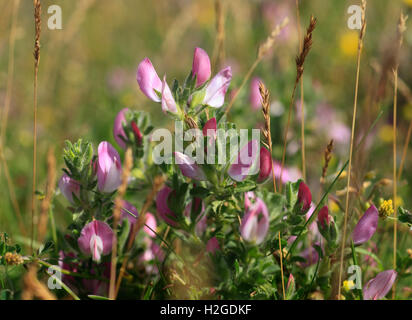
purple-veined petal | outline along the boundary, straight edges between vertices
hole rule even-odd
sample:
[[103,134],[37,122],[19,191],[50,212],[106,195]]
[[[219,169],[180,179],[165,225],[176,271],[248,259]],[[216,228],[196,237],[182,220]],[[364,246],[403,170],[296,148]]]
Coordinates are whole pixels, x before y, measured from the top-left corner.
[[144,58],[140,63],[138,67],[137,74],[137,81],[141,90],[147,97],[156,102],[160,102],[162,100],[158,96],[154,90],[161,92],[162,88],[162,83],[155,70],[151,62],[148,58]]
[[392,287],[395,281],[398,273],[394,270],[387,270],[380,273],[374,278],[369,281],[363,288],[363,296],[364,300],[377,300],[381,299],[386,296]]
[[200,86],[210,78],[211,74],[211,66],[210,59],[207,53],[202,49],[198,47],[196,47],[194,51],[193,63],[192,68],[192,72],[193,76],[196,75],[196,87]]
[[59,188],[61,192],[67,200],[71,203],[73,203],[73,194],[77,196],[78,198],[80,195],[80,184],[76,180],[72,179],[65,173],[64,173],[59,181]]
[[121,175],[122,171],[120,157],[117,151],[113,147],[110,143],[104,141],[99,144],[98,151],[98,162],[97,169],[98,187],[101,192],[109,193],[114,191],[120,186],[121,182]]
[[179,167],[183,175],[189,178],[194,179],[199,181],[203,181],[207,180],[206,176],[202,169],[197,165],[193,159],[188,156],[184,154],[179,152],[174,152],[176,163]]
[[212,107],[217,108],[221,107],[224,103],[225,95],[228,89],[232,76],[231,68],[227,67],[219,72],[210,82],[207,86],[205,95],[203,103]]
[[358,222],[352,234],[352,239],[355,245],[359,245],[364,243],[372,237],[376,231],[378,223],[379,215],[377,208],[373,204],[364,214]]
[[241,149],[237,157],[234,161],[229,168],[228,173],[231,178],[236,181],[241,182],[251,173],[253,165],[255,164],[259,154],[259,142],[256,140],[252,140]]

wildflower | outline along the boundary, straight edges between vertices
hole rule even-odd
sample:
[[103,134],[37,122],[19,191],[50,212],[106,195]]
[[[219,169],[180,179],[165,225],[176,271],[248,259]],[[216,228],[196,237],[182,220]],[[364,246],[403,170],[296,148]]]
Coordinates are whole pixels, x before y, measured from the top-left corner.
[[21,255],[17,253],[7,252],[6,252],[4,256],[5,261],[7,265],[11,265],[13,266],[22,264],[24,261]]
[[99,144],[98,149],[98,160],[97,171],[98,189],[102,192],[109,193],[114,191],[120,186],[121,182],[121,175],[122,171],[120,157],[118,153],[109,142],[104,141]]
[[160,190],[157,195],[156,199],[156,203],[157,211],[160,217],[167,223],[172,226],[177,226],[176,217],[175,213],[171,211],[171,210],[168,205],[169,196],[173,191],[172,189],[167,186],[166,186]]
[[160,102],[161,100],[156,92],[156,91],[160,93],[162,90],[162,82],[158,76],[151,62],[148,58],[146,58],[140,62],[137,72],[137,81],[141,90],[147,97],[156,102]]
[[206,251],[211,253],[213,254],[220,249],[219,243],[216,237],[211,237],[213,238],[209,239],[206,245]]
[[257,77],[254,77],[251,82],[250,85],[250,93],[249,100],[253,110],[259,110],[261,107],[262,100],[259,89],[259,84],[261,81],[261,79]]
[[178,108],[170,89],[167,83],[166,82],[166,76],[164,76],[161,89],[162,96],[161,100],[162,110],[165,114],[169,113],[173,114],[177,114],[178,112]]
[[59,181],[59,188],[61,192],[64,196],[70,203],[74,203],[73,199],[73,195],[74,195],[79,198],[80,194],[80,183],[75,180],[71,178],[65,173],[64,173]]
[[252,140],[241,149],[237,157],[234,162],[230,166],[228,172],[229,176],[234,180],[240,182],[244,180],[247,176],[253,172],[257,163],[258,150],[259,144],[257,140]]
[[207,53],[202,49],[198,47],[196,47],[194,51],[193,63],[192,68],[192,75],[197,77],[196,78],[196,87],[200,86],[210,78],[211,74],[211,65],[209,57]]
[[376,231],[378,223],[378,212],[377,208],[372,204],[366,211],[357,224],[352,234],[352,239],[355,245],[359,245],[364,243],[370,239]]
[[125,142],[127,139],[123,126],[126,125],[126,121],[125,114],[130,110],[127,108],[123,108],[117,115],[114,122],[113,131],[114,138],[117,143],[122,149],[126,149],[126,144]]
[[355,284],[353,280],[346,280],[344,281],[343,282],[343,288],[345,291],[349,291],[353,289],[355,286]]
[[306,214],[306,212],[310,209],[312,198],[311,192],[308,186],[302,181],[299,185],[299,187],[297,199],[297,204],[296,202],[298,214]]
[[139,128],[135,122],[133,120],[131,123],[132,130],[134,134],[136,141],[136,142],[138,146],[141,145],[143,137],[143,136]]
[[380,217],[384,219],[385,219],[390,216],[394,213],[393,204],[392,200],[391,199],[387,200],[380,199],[379,214]]
[[232,76],[231,67],[227,67],[220,71],[209,83],[206,87],[205,95],[203,100],[203,104],[207,105],[214,108],[220,108],[224,103],[224,99],[230,83]]
[[243,239],[247,241],[252,242],[258,244],[262,243],[266,236],[269,228],[269,219],[268,210],[265,203],[260,198],[256,198],[256,202],[248,207],[244,216],[242,219],[240,227],[240,231]]
[[86,225],[82,230],[80,236],[78,240],[78,244],[81,251],[87,256],[91,255],[93,260],[99,264],[102,255],[106,255],[110,253],[112,249],[112,242],[113,232],[109,225],[102,221],[94,220]]
[[395,281],[398,273],[394,270],[387,270],[379,273],[376,277],[372,279],[364,286],[363,291],[363,296],[364,300],[377,300],[381,299],[387,295]]
[[343,54],[348,57],[355,56],[357,52],[358,46],[358,33],[355,31],[348,31],[341,35],[340,40],[340,48]]
[[200,181],[204,181],[207,180],[206,176],[204,172],[200,166],[196,164],[194,160],[188,156],[179,152],[174,152],[176,163],[179,167],[183,175],[189,178]]
[[260,152],[260,169],[258,179],[257,178],[258,183],[262,183],[266,181],[270,176],[272,171],[272,160],[270,152],[264,147],[261,147]]

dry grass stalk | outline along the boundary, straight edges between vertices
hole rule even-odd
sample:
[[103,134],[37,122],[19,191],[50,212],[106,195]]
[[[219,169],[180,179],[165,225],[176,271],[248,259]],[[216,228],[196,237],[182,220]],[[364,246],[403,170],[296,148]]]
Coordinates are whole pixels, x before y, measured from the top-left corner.
[[[304,97],[304,91],[303,78],[301,78],[300,85],[300,94],[301,118],[301,146],[302,168],[302,175],[304,180],[306,180],[306,166],[305,143],[305,134],[304,136],[305,128]],[[299,0],[296,0],[297,25],[298,32],[299,46],[299,50],[301,53],[303,45],[303,41],[301,41],[301,24],[300,19]]]
[[126,266],[128,262],[128,257],[127,253],[130,251],[133,246],[134,240],[139,230],[145,225],[146,217],[146,213],[152,204],[159,190],[163,187],[165,180],[164,176],[157,176],[154,180],[152,189],[147,197],[137,220],[137,223],[134,224],[127,243],[126,248],[126,254],[124,257],[122,265],[120,269],[118,278],[116,284],[116,288],[115,297],[116,297],[120,289],[121,282],[126,270]]
[[28,267],[28,270],[23,279],[23,283],[24,287],[22,294],[22,300],[32,300],[36,298],[43,300],[56,300],[56,298],[44,284],[38,280],[37,275],[37,266],[33,264]]
[[118,223],[121,217],[121,212],[123,205],[123,198],[127,188],[128,180],[133,164],[133,159],[132,152],[131,148],[128,148],[125,154],[125,159],[123,169],[122,171],[121,184],[119,188],[114,202],[113,219],[113,239],[112,243],[111,266],[110,278],[109,295],[109,299],[115,299],[116,297],[115,291],[116,275],[117,253],[117,231]]
[[37,239],[40,243],[43,241],[46,234],[49,211],[53,195],[55,190],[56,180],[56,161],[53,148],[50,148],[48,152],[47,159],[47,173],[48,171],[47,180],[47,185],[46,194],[41,204],[41,208],[38,225],[38,234]]
[[[287,137],[291,120],[291,116],[292,108],[294,102],[296,90],[298,84],[303,74],[304,70],[304,63],[308,54],[309,53],[313,43],[312,39],[312,35],[317,23],[317,19],[311,16],[309,25],[305,36],[303,41],[303,45],[298,56],[296,58],[296,64],[297,72],[296,76],[290,104],[289,106],[287,122],[284,135],[284,142],[282,158],[280,177],[280,181],[282,180],[283,172],[285,161],[287,141]],[[282,190],[282,184],[280,184],[279,189]],[[301,117],[304,117],[303,113]]]
[[356,76],[355,91],[353,113],[352,125],[350,145],[348,170],[347,179],[346,195],[345,210],[343,231],[341,243],[340,265],[339,269],[338,288],[338,292],[337,297],[340,301],[341,297],[341,290],[343,269],[344,255],[344,251],[346,243],[346,237],[348,218],[349,205],[350,191],[351,174],[352,168],[352,159],[354,139],[355,128],[356,122],[357,106],[358,94],[359,83],[360,65],[361,55],[363,47],[363,41],[365,33],[366,27],[366,19],[365,15],[366,9],[366,0],[362,0],[362,24],[358,40],[357,67]]
[[[265,145],[269,148],[272,157],[272,142],[271,138],[270,119],[270,94],[268,90],[262,82],[259,82],[259,89],[262,100],[262,111],[265,122],[265,127],[261,130],[264,136],[266,141]],[[282,287],[283,299],[286,300],[285,289],[283,271],[283,258],[280,254],[280,263],[282,283]],[[276,180],[275,176],[274,167],[272,163],[272,176],[274,191],[276,194]],[[279,240],[279,252],[282,252],[281,239],[280,230],[278,234]]]
[[289,23],[289,19],[287,17],[283,19],[281,23],[276,26],[264,43],[261,44],[258,49],[258,53],[257,57],[245,76],[240,86],[233,96],[228,105],[225,111],[225,115],[227,115],[232,107],[239,94],[243,88],[257,66],[263,58],[274,45],[276,39],[279,35],[283,28]]
[[215,41],[213,54],[212,59],[212,65],[215,70],[221,66],[225,59],[225,46],[224,48],[225,34],[224,26],[225,20],[225,11],[221,0],[215,0],[215,4],[216,26],[216,32],[217,32]]
[[326,175],[330,160],[331,160],[334,146],[334,141],[335,140],[331,139],[326,148],[324,152],[324,164],[322,170],[322,175],[320,181],[321,184],[324,184],[325,182]]
[[35,196],[36,188],[36,182],[37,148],[37,94],[38,78],[38,74],[40,59],[40,46],[41,24],[41,4],[40,0],[33,0],[34,9],[35,27],[34,57],[34,91],[33,98],[34,102],[33,109],[33,166],[32,171],[33,175],[32,180],[31,210],[31,223],[32,233],[31,240],[32,238],[31,247],[33,251],[34,230],[35,212],[36,210],[35,205],[36,194]]
[[[398,80],[399,56],[400,49],[402,45],[403,41],[403,35],[406,29],[406,22],[407,18],[401,13],[398,26],[398,35],[397,33],[398,40],[397,55],[396,60],[395,67],[393,71],[394,77],[394,96],[393,119],[393,192],[394,214],[393,255],[393,269],[396,270],[397,264],[397,156],[396,158],[397,150],[397,102]],[[396,281],[393,287],[392,296],[393,300],[395,298],[396,290]]]

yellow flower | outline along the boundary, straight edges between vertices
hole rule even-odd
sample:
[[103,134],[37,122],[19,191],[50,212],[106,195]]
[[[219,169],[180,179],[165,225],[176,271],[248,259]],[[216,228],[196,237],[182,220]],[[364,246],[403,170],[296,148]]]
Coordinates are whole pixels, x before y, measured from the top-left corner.
[[392,199],[386,200],[380,199],[379,214],[382,218],[386,218],[394,213],[393,204]]
[[341,51],[344,55],[348,57],[352,57],[356,55],[357,54],[358,44],[358,39],[359,37],[358,32],[354,31],[348,31],[341,35],[340,40],[340,47]]
[[340,210],[338,205],[335,201],[329,200],[329,209],[332,213],[336,213],[340,211],[338,210]]
[[383,142],[390,143],[393,141],[393,130],[392,125],[384,125],[380,128],[379,133],[379,137]]
[[412,0],[403,0],[403,2],[407,5],[412,7]]
[[345,291],[348,291],[352,289],[352,287],[353,289],[355,285],[353,280],[345,280],[343,283],[343,287]]

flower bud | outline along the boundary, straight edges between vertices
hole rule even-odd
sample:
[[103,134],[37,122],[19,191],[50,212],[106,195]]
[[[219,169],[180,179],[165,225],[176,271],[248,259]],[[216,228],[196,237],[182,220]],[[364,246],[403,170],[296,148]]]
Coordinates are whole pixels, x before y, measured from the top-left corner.
[[210,82],[207,86],[205,96],[203,102],[203,104],[207,105],[214,108],[220,108],[224,103],[225,95],[228,89],[232,76],[231,68],[227,67],[219,72]]
[[215,116],[214,118],[209,119],[205,124],[202,130],[204,136],[213,137],[215,140],[216,138],[217,124]]
[[132,129],[136,140],[136,142],[138,146],[141,145],[143,137],[143,136],[139,128],[135,122],[133,121],[132,120],[131,125]]
[[272,172],[272,160],[270,152],[264,147],[261,147],[260,152],[260,168],[259,175],[257,181],[258,183],[262,183],[266,181],[270,176]]
[[260,94],[259,85],[260,81],[261,83],[261,79],[257,77],[254,77],[251,82],[250,85],[250,95],[249,99],[253,110],[259,110],[261,107],[262,99]]
[[204,172],[200,166],[196,164],[194,160],[188,156],[179,152],[174,152],[176,163],[179,167],[183,175],[189,178],[200,181],[204,181],[207,180],[206,176]]
[[126,145],[125,140],[127,140],[126,134],[125,134],[123,126],[126,125],[126,121],[125,114],[130,110],[127,108],[123,108],[117,115],[114,122],[113,131],[114,138],[117,143],[122,149],[126,149]]
[[382,272],[381,272],[374,278],[369,281],[363,288],[363,296],[364,300],[377,300],[381,299],[387,295],[393,285],[395,281],[398,273],[394,270],[387,270]]
[[160,102],[161,100],[155,91],[162,92],[162,82],[158,76],[151,62],[148,58],[146,58],[140,62],[137,72],[137,81],[141,90],[147,97],[156,102]]
[[328,247],[331,248],[335,248],[338,236],[338,231],[333,218],[329,213],[328,207],[326,206],[325,206],[319,211],[317,225],[320,233],[326,240],[328,243]]
[[256,198],[256,202],[249,207],[241,221],[240,230],[243,239],[247,241],[252,242],[258,244],[262,243],[266,236],[269,228],[269,219],[268,210],[264,202],[260,198]]
[[357,224],[352,234],[352,239],[355,245],[360,245],[366,242],[373,236],[376,231],[378,223],[379,215],[377,208],[372,204],[366,211]]
[[82,229],[81,234],[78,240],[78,244],[80,249],[84,254],[88,256],[92,256],[93,261],[99,263],[102,255],[106,255],[110,253],[112,248],[112,243],[113,231],[107,223],[101,221],[95,220],[88,224]]
[[311,192],[308,186],[302,181],[299,186],[297,202],[298,207],[297,210],[299,214],[306,214],[306,212],[310,209],[312,198]]
[[61,192],[64,196],[70,203],[74,203],[73,198],[73,194],[77,197],[81,196],[80,195],[80,186],[79,182],[71,178],[65,173],[64,173],[59,181],[59,188]]
[[110,193],[116,190],[120,186],[121,182],[121,177],[122,171],[120,157],[118,153],[109,142],[104,141],[99,144],[98,151],[98,162],[97,171],[98,189],[102,192],[106,193]]
[[198,47],[196,47],[194,51],[193,63],[192,68],[192,75],[195,76],[196,74],[196,87],[200,86],[210,78],[211,74],[211,65],[209,57],[207,53],[202,49]]

